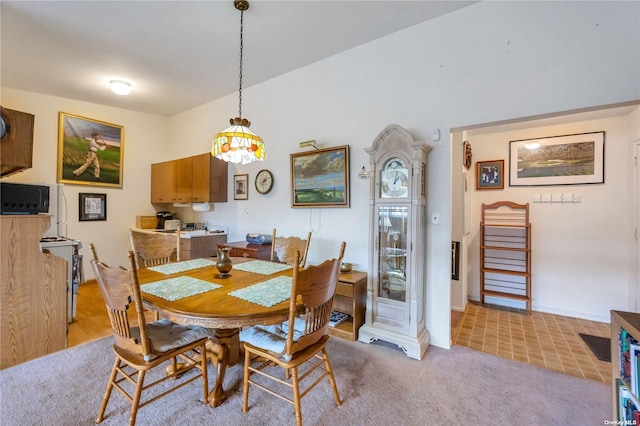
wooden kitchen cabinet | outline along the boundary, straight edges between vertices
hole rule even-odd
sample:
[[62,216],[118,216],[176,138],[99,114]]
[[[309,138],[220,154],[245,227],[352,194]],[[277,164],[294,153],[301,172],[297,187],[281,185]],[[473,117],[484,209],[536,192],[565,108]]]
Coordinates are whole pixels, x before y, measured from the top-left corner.
[[151,203],[173,203],[175,198],[175,181],[176,165],[174,161],[167,162],[157,163],[151,165]]
[[176,173],[175,174],[175,193],[174,202],[181,203],[188,203],[192,202],[192,185],[193,181],[192,162],[192,157],[174,160]]
[[166,162],[151,164],[151,203],[190,203],[213,202],[227,202],[228,163],[213,157],[208,153]]
[[261,245],[248,243],[247,241],[237,241],[223,244],[219,244],[219,247],[227,247],[231,248],[230,253],[230,257],[243,257],[264,260],[270,260],[271,248],[271,244],[265,244]]
[[192,157],[193,169],[192,200],[194,203],[207,202],[227,202],[228,186],[228,163],[214,157],[210,153],[206,153]]
[[191,158],[184,158],[182,159],[153,164],[151,166],[151,203],[186,203],[191,202],[191,190],[193,177],[192,172],[192,163]]
[[209,235],[186,238],[180,238],[180,256],[181,260],[187,260],[200,258],[213,257],[217,256],[217,248],[219,244],[225,244],[227,241],[227,234],[218,235],[212,234],[214,235]]
[[2,137],[0,148],[0,162],[1,176],[5,177],[32,167],[34,123],[35,116],[31,114],[0,107],[0,114],[7,128],[7,132]]
[[0,221],[2,237],[1,241],[0,294],[1,328],[0,333],[1,349],[0,370],[8,367],[64,349],[67,343],[67,263],[64,259],[49,253],[41,253],[39,245],[40,240],[50,223],[50,215],[0,215]]
[[349,318],[334,327],[328,327],[328,334],[353,341],[358,340],[360,326],[361,327],[365,322],[367,274],[364,272],[353,271],[349,273],[341,273],[339,276],[339,281],[337,285],[332,310],[347,314]]

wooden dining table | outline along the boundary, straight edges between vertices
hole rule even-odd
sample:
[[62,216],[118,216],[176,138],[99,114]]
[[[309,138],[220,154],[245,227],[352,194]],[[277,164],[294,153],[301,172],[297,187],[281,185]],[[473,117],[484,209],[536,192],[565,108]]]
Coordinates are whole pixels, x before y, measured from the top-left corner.
[[[203,326],[211,330],[212,334],[211,344],[207,347],[207,354],[217,369],[217,375],[214,387],[209,394],[208,402],[213,407],[219,406],[228,397],[222,387],[227,366],[235,364],[239,357],[239,330],[246,326],[275,324],[288,319],[289,309],[289,298],[271,307],[263,306],[229,294],[231,292],[281,276],[292,276],[292,268],[266,275],[258,273],[232,269],[229,277],[221,278],[216,265],[212,265],[170,274],[166,274],[146,268],[138,269],[138,275],[145,307],[178,324]],[[221,285],[219,288],[172,301],[145,292],[144,284],[185,276]],[[265,262],[239,257],[231,257],[234,266],[246,262]],[[207,258],[214,263],[216,258]]]

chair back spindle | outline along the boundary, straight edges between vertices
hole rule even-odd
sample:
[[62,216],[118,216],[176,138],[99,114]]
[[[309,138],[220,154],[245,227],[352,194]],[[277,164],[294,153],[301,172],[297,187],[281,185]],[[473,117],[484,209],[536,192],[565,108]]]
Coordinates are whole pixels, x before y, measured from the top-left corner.
[[90,249],[92,253],[93,259],[94,260],[97,262],[99,262],[99,258],[97,254],[97,251],[93,243],[90,243]]

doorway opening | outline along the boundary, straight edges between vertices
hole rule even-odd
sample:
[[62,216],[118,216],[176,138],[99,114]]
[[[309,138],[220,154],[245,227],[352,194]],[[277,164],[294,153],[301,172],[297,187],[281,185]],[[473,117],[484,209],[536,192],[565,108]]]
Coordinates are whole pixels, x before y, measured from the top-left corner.
[[[501,314],[517,312],[517,307],[506,304],[493,307],[479,305],[479,225],[481,204],[505,200],[530,204],[532,208],[533,315],[551,315],[557,323],[566,318],[577,318],[594,322],[593,334],[608,337],[608,312],[612,305],[622,309],[640,309],[640,251],[638,239],[631,245],[627,236],[640,227],[640,173],[630,157],[640,157],[640,142],[629,138],[630,120],[639,115],[640,101],[627,103],[451,129],[452,210],[452,240],[461,242],[458,280],[451,279],[451,339],[453,344],[460,344],[462,325],[468,324],[466,316],[471,310],[483,318],[490,314],[485,308],[493,309]],[[546,186],[511,186],[509,180],[510,141],[592,132],[605,130],[605,184]],[[476,190],[476,161],[505,160],[504,189],[492,191]],[[605,301],[598,284],[612,273],[619,277],[616,295]],[[570,194],[581,201],[572,203],[541,203],[536,201],[541,194]],[[464,165],[464,142],[469,142],[472,152],[472,162],[468,170]],[[477,350],[482,350],[485,336],[474,336]],[[552,235],[558,226],[566,228],[556,240]],[[523,323],[531,321],[531,316],[517,314]],[[493,347],[486,351],[498,354],[498,347]],[[532,358],[524,361],[536,364],[541,362]],[[600,212],[604,204],[610,212]],[[605,246],[600,250],[593,250],[594,246]],[[633,219],[626,216],[633,211]],[[612,257],[617,264],[610,265]],[[613,236],[614,242],[606,241]],[[628,250],[634,250],[633,257]],[[633,281],[633,289],[628,288]]]

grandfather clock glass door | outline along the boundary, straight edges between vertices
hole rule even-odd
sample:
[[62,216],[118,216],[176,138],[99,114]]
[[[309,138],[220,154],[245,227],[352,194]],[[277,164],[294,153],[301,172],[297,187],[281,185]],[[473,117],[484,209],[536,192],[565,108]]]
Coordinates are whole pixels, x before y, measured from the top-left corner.
[[378,286],[378,293],[379,297],[400,302],[406,302],[406,277],[407,255],[407,233],[408,207],[390,206],[379,206],[379,214],[378,218],[379,228],[378,241],[381,248],[378,252],[379,259]]
[[374,141],[371,148],[365,149],[369,153],[371,174],[370,195],[370,254],[365,323],[359,330],[359,340],[368,343],[378,339],[397,344],[409,357],[421,359],[429,344],[429,334],[426,328],[425,301],[426,287],[426,225],[425,221],[426,201],[426,172],[427,156],[432,148],[424,142],[417,141],[404,129],[394,124],[384,129]]

